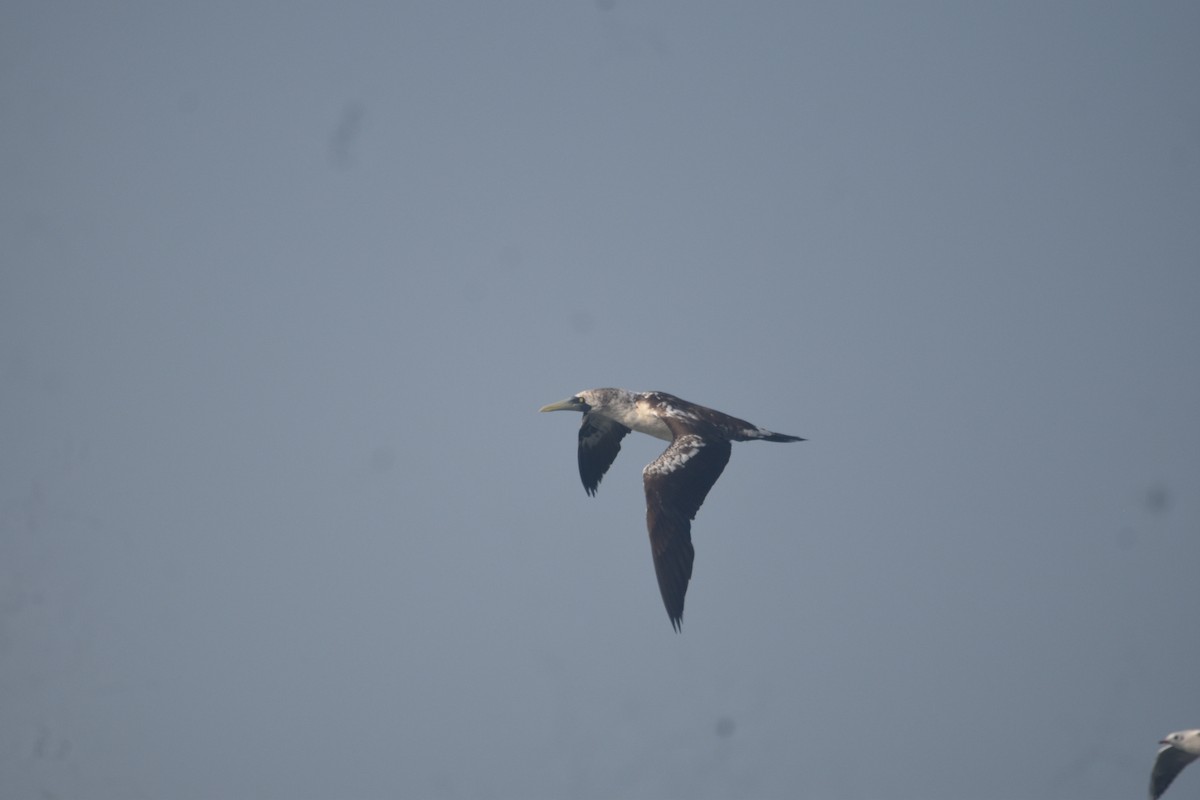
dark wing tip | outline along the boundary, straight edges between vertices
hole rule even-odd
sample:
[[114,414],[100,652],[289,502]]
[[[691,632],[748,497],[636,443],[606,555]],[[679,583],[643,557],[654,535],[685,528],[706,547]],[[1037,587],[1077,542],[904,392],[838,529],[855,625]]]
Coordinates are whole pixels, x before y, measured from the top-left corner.
[[695,551],[691,542],[689,521],[684,517],[661,513],[660,509],[652,507],[647,511],[655,572],[662,600],[673,629],[677,632],[681,631],[686,592],[691,577]]
[[579,470],[582,485],[589,496],[595,496],[602,478],[591,464],[585,464],[584,459],[581,457]]

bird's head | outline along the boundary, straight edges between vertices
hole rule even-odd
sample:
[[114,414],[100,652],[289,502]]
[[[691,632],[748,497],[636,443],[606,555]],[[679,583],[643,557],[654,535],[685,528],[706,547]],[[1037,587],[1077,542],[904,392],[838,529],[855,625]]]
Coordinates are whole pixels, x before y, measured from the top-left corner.
[[1187,739],[1195,739],[1200,742],[1200,729],[1194,729],[1171,733],[1159,741],[1159,744],[1177,747],[1184,746]]
[[587,413],[592,406],[589,402],[587,396],[591,394],[590,390],[580,392],[567,399],[544,406],[539,410],[543,412],[567,410],[577,411],[583,413]]
[[634,395],[626,390],[614,388],[598,388],[580,391],[568,399],[542,407],[540,411],[548,411],[569,410],[578,411],[586,414],[595,409],[603,409],[623,403],[632,403]]

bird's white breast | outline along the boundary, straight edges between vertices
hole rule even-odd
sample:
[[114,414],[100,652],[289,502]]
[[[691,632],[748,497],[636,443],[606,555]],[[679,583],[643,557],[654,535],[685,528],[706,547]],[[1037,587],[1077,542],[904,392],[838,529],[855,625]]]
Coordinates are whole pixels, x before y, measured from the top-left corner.
[[667,425],[663,421],[651,408],[649,402],[643,399],[638,399],[636,403],[605,409],[605,415],[633,430],[642,433],[667,441],[671,441],[673,436]]

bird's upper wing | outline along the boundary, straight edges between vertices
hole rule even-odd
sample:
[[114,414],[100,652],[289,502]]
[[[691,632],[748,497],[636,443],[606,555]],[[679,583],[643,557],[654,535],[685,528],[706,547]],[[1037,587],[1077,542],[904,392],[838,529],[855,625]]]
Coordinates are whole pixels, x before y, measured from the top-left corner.
[[670,446],[643,471],[647,508],[647,522],[659,588],[674,629],[680,629],[686,591],[692,572],[694,549],[691,542],[690,525],[692,520],[729,460],[731,446],[729,441],[722,439],[706,439],[697,434],[675,431],[676,435]]
[[594,495],[602,478],[619,453],[621,440],[630,432],[629,428],[613,420],[591,413],[584,413],[578,436],[578,463],[580,476],[586,492],[590,495]]
[[1159,749],[1153,769],[1150,782],[1149,795],[1152,800],[1159,798],[1185,767],[1198,758],[1196,754],[1189,753],[1170,745],[1165,745]]

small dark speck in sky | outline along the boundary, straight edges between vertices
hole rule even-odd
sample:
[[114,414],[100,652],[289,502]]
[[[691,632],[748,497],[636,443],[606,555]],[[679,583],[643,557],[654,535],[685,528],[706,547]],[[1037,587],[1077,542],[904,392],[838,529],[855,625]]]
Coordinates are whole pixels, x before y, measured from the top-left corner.
[[336,167],[344,169],[350,166],[352,161],[352,148],[361,131],[365,112],[364,106],[357,102],[351,102],[344,105],[337,124],[329,139],[329,153],[331,161]]
[[717,719],[716,724],[716,732],[719,738],[728,738],[732,736],[735,730],[735,723],[732,717],[724,715]]
[[1170,510],[1172,499],[1170,491],[1163,483],[1156,483],[1148,488],[1145,492],[1143,498],[1143,506],[1150,513],[1156,515],[1163,514]]

